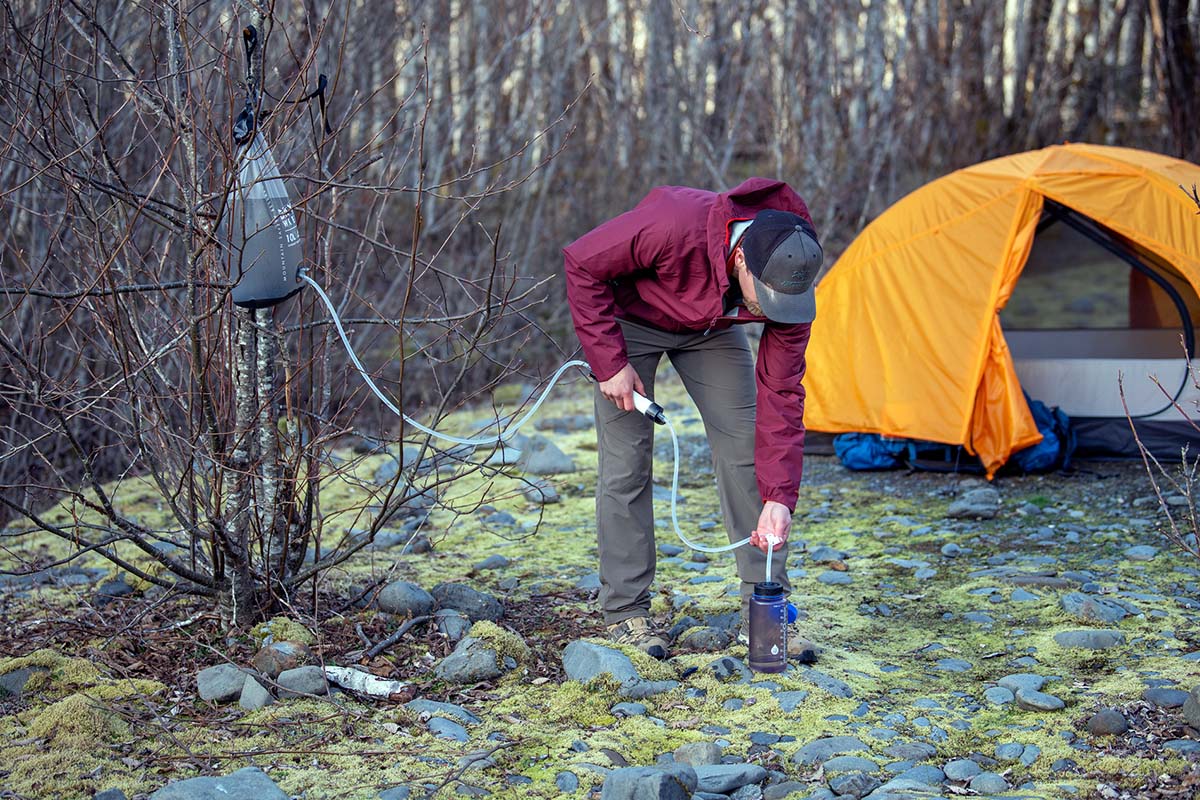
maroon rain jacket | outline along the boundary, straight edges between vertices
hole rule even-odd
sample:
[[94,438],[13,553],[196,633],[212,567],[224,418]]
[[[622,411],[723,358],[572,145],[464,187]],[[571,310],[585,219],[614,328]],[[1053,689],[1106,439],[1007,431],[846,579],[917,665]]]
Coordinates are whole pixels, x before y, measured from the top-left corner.
[[794,511],[802,472],[804,433],[803,419],[805,356],[810,324],[781,324],[749,315],[743,306],[737,317],[726,316],[730,281],[727,269],[731,223],[753,218],[759,210],[774,209],[795,213],[812,222],[806,205],[794,190],[781,181],[753,177],[726,194],[675,186],[656,187],[632,210],[606,222],[564,248],[568,299],[579,338],[594,375],[601,381],[611,378],[627,363],[626,345],[616,319],[623,318],[673,332],[707,331],[745,322],[764,322],[756,367],[757,395],[755,457],[757,483],[763,501],[778,501]]

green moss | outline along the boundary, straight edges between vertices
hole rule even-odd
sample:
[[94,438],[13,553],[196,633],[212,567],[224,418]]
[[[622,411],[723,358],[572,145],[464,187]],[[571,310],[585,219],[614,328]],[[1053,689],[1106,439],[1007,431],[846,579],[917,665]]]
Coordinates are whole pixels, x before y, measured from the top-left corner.
[[56,748],[75,748],[87,750],[98,744],[114,741],[129,736],[129,728],[119,717],[99,703],[96,698],[77,693],[69,696],[49,706],[36,715],[30,723],[29,727],[31,735],[51,741]]
[[257,646],[261,647],[272,642],[291,641],[311,645],[316,643],[316,637],[304,626],[288,617],[278,616],[254,628],[252,634]]
[[65,656],[51,649],[39,649],[28,655],[0,660],[0,676],[21,669],[31,668],[35,670],[26,683],[26,691],[34,691],[53,687],[60,688],[76,688],[92,686],[101,680],[100,672],[91,661]]
[[493,650],[502,658],[507,656],[512,658],[521,664],[529,663],[531,654],[527,645],[518,635],[502,628],[491,621],[482,620],[473,624],[467,635],[481,640]]

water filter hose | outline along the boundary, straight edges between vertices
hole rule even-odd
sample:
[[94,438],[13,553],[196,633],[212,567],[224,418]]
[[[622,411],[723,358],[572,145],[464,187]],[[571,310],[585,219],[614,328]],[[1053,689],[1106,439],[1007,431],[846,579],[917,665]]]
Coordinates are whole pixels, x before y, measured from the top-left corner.
[[[479,438],[462,438],[439,432],[420,423],[402,412],[376,385],[354,351],[332,301],[316,282],[302,270],[297,275],[312,287],[327,307],[340,338],[352,362],[367,385],[386,407],[409,424],[430,436],[457,444],[477,446],[503,443],[511,439],[539,409],[554,386],[568,369],[575,367],[588,371],[589,378],[594,379],[588,364],[581,360],[570,360],[559,367],[551,377],[546,387],[530,409],[517,421],[495,435]],[[680,528],[677,517],[677,505],[680,455],[677,434],[661,406],[634,391],[635,408],[654,422],[666,426],[671,436],[673,451],[673,463],[671,497],[671,521],[676,536],[691,550],[709,553],[725,552],[750,543],[750,537],[725,545],[715,546],[698,544],[688,539]],[[773,547],[766,552],[766,581],[771,579]]]

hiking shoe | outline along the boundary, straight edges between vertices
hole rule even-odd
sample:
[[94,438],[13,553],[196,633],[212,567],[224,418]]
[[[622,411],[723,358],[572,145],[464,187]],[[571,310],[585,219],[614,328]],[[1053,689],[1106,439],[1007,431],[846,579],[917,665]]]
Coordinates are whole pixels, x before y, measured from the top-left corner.
[[[788,625],[787,636],[787,650],[788,658],[802,664],[814,664],[817,659],[817,651],[815,645],[809,640],[801,636],[794,625]],[[749,646],[748,624],[743,623],[739,630],[737,638],[738,643],[744,646]]]
[[609,639],[619,644],[631,645],[654,658],[661,660],[667,658],[668,642],[652,626],[648,617],[642,616],[635,616],[607,627],[607,632]]

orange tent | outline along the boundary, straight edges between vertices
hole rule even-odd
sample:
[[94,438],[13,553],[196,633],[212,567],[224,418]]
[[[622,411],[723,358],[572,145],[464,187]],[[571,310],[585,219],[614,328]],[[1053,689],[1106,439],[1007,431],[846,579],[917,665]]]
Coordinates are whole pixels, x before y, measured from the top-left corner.
[[855,240],[817,286],[817,315],[808,351],[806,424],[809,429],[834,433],[858,431],[959,445],[980,458],[990,477],[1014,452],[1041,439],[1026,404],[998,318],[1024,268],[1046,199],[1096,221],[1149,256],[1171,265],[1193,288],[1200,289],[1200,222],[1195,204],[1181,188],[1200,184],[1200,167],[1174,158],[1126,148],[1068,143],[984,162],[942,177],[909,194],[877,218]]

